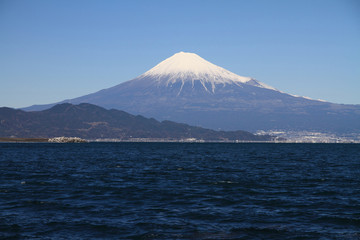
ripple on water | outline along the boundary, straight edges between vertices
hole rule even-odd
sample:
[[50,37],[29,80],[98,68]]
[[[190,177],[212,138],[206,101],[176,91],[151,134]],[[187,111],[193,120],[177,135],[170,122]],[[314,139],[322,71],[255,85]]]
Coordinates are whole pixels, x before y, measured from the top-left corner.
[[84,145],[72,144],[0,144],[0,238],[85,239],[102,238],[119,239],[360,239],[360,217],[360,163],[360,146],[355,144],[198,144],[154,143],[93,143]]

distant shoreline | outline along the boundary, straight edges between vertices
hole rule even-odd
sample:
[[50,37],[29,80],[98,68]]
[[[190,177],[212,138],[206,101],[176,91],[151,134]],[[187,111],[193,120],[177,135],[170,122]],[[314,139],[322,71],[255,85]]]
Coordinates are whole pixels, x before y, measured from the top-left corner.
[[[280,143],[297,144],[295,143],[302,144],[320,144],[324,143],[333,144],[359,144],[360,142],[350,142],[352,141],[346,142],[308,142],[286,141],[215,141],[217,140],[209,141],[189,141],[170,139],[115,139],[117,140],[111,139],[97,139],[95,140],[86,140],[87,142],[92,143],[117,143],[115,142],[122,143]],[[0,137],[0,143],[49,143],[49,138],[18,138],[4,137]]]
[[21,142],[19,143],[24,142],[48,142],[48,138],[16,138],[4,137],[0,137],[0,142]]
[[[145,139],[105,139],[85,140],[88,142],[112,143],[116,142],[141,143],[274,143],[274,141],[241,141],[221,140],[211,140],[207,141],[201,140],[195,140],[173,139],[161,139],[147,138],[149,139],[143,138]],[[18,138],[4,137],[0,137],[0,143],[22,143],[26,142],[33,143],[40,142],[38,143],[51,142],[48,140],[52,138]]]

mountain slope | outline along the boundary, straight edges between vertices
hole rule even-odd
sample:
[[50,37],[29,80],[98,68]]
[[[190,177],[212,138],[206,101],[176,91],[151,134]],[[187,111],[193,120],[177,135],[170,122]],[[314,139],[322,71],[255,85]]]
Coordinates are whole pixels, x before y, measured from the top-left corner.
[[154,119],[148,119],[141,116],[135,116],[122,111],[113,109],[109,110],[90,104],[86,104],[74,105],[66,103],[57,105],[47,110],[31,112],[26,112],[9,108],[0,108],[0,137],[45,137],[68,136],[75,136],[89,139],[102,138],[116,138],[120,139],[139,138],[152,138],[175,139],[194,138],[206,140],[237,140],[260,141],[267,141],[272,140],[272,136],[257,136],[245,131],[240,131],[228,132],[211,130],[168,121],[159,122]]
[[[243,129],[249,131],[279,129],[297,131],[327,131],[340,133],[360,131],[360,105],[345,105],[313,100],[301,97],[296,97],[279,91],[274,88],[252,78],[239,76],[213,64],[192,53],[186,53],[180,52],[165,60],[143,74],[136,78],[113,87],[99,91],[95,93],[69,100],[63,101],[76,104],[84,102],[95,104],[109,109],[113,108],[162,120],[166,119],[198,126],[215,129],[234,130]],[[36,110],[48,108],[53,105],[43,105],[26,108],[26,110]]]

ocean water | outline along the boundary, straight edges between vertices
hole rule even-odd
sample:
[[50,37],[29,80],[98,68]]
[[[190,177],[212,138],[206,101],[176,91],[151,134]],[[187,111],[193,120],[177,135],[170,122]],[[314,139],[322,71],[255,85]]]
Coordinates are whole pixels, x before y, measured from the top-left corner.
[[245,144],[207,143],[95,143],[73,144],[21,143],[1,143],[0,148],[0,238],[5,239],[360,239],[360,144],[271,144],[249,143]]

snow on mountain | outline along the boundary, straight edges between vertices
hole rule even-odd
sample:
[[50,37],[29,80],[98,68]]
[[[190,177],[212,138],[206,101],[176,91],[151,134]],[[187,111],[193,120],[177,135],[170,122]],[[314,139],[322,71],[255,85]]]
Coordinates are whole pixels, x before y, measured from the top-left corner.
[[[249,77],[240,76],[207,61],[196,54],[195,53],[179,52],[168,58],[140,76],[138,78],[148,78],[155,79],[158,85],[162,85],[169,86],[169,84],[173,84],[180,81],[183,86],[186,82],[191,81],[193,86],[195,81],[199,81],[204,88],[208,91],[214,92],[218,84],[224,85],[229,84],[234,84],[240,86],[243,84],[248,84],[253,86],[275,90],[274,88]],[[205,86],[211,83],[211,89],[209,89]]]

